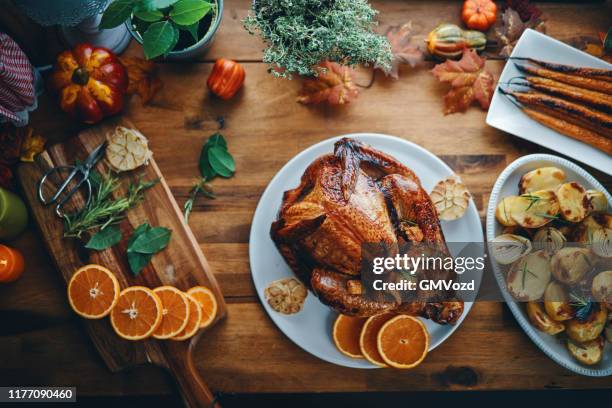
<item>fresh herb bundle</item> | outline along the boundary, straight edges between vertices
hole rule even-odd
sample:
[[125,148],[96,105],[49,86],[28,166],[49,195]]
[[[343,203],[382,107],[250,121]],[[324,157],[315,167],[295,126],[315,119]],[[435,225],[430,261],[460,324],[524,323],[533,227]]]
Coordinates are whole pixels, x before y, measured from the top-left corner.
[[144,195],[144,191],[156,184],[160,180],[144,181],[140,180],[135,184],[131,183],[126,196],[116,199],[112,198],[112,192],[118,188],[120,183],[118,178],[109,172],[106,177],[101,177],[98,173],[92,172],[90,176],[90,180],[92,184],[92,196],[90,201],[87,206],[77,213],[69,215],[64,215],[64,222],[65,226],[64,237],[69,237],[80,238],[84,232],[96,229],[103,231],[109,226],[115,224],[123,219],[125,211],[133,207],[141,201]]
[[192,188],[188,199],[184,205],[184,213],[186,224],[198,194],[202,194],[209,198],[215,198],[212,188],[208,182],[218,175],[227,178],[232,177],[235,171],[235,163],[233,158],[228,151],[227,143],[221,134],[215,133],[208,138],[201,151],[199,162],[199,166],[201,177]]
[[270,65],[270,72],[276,76],[290,78],[292,74],[316,76],[317,72],[315,66],[325,60],[351,65],[372,63],[382,68],[390,69],[392,57],[391,48],[387,39],[372,30],[375,25],[374,18],[377,12],[371,8],[366,0],[255,0],[253,9],[244,22],[245,28],[252,34],[258,32],[268,47],[264,52],[263,61]]

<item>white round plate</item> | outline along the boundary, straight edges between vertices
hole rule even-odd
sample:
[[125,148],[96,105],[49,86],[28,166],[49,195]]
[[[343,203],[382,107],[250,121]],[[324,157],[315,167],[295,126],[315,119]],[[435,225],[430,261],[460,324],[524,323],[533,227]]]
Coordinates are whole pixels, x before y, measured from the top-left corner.
[[[608,203],[612,202],[611,196],[597,180],[582,168],[567,160],[553,155],[545,154],[532,154],[520,158],[513,162],[501,173],[496,182],[490,197],[487,211],[486,226],[487,241],[491,242],[493,238],[501,234],[503,228],[495,219],[495,210],[499,201],[506,196],[518,195],[518,184],[522,175],[537,168],[547,166],[554,166],[565,170],[567,181],[576,181],[588,189],[595,189],[605,193]],[[521,327],[531,339],[543,352],[560,365],[576,373],[587,376],[607,376],[612,375],[612,348],[608,343],[605,347],[604,358],[600,363],[594,366],[582,365],[571,356],[565,346],[558,338],[539,331],[532,326],[525,312],[525,308],[510,295],[505,289],[505,276],[503,271],[497,263],[492,261],[494,275],[506,302]]]
[[[413,170],[420,179],[424,188],[429,192],[439,180],[453,174],[452,170],[440,159],[420,146],[396,137],[378,134],[362,133],[341,136],[323,141],[308,148],[289,161],[274,177],[264,192],[259,202],[252,222],[249,245],[249,254],[252,277],[260,300],[270,317],[283,333],[304,350],[328,362],[343,366],[357,368],[378,368],[364,359],[353,359],[344,355],[337,350],[331,336],[332,323],[338,314],[323,304],[310,292],[307,296],[303,310],[296,314],[287,316],[274,311],[265,301],[264,290],[271,281],[295,276],[279,253],[270,236],[270,226],[276,218],[284,192],[297,186],[306,167],[319,156],[333,152],[334,143],[342,137],[351,137],[393,156]],[[466,213],[461,219],[450,223],[441,222],[445,237],[448,242],[484,242],[480,219],[475,204],[471,201]],[[459,321],[454,325],[440,325],[428,320],[424,320],[431,337],[430,342],[430,351],[439,345],[457,329],[470,310],[472,303],[466,302],[464,312]]]

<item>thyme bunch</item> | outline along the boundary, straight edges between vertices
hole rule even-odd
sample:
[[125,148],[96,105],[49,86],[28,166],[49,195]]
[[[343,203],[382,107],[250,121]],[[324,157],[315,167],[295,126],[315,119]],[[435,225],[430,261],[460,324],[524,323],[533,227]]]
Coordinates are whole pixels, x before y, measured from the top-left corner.
[[140,180],[135,184],[131,183],[128,188],[127,195],[116,199],[112,198],[112,192],[118,188],[120,184],[119,179],[109,172],[105,178],[97,176],[91,178],[93,191],[91,199],[87,206],[77,213],[64,215],[64,222],[65,226],[64,237],[80,238],[84,232],[94,229],[103,229],[122,220],[127,210],[133,207],[143,199],[145,190],[156,184],[160,180],[144,181]]
[[253,9],[243,22],[245,27],[252,35],[258,32],[268,47],[264,52],[263,61],[271,66],[269,70],[276,77],[291,78],[292,74],[311,76],[317,76],[316,65],[325,60],[351,65],[362,64],[374,64],[383,68],[390,68],[392,57],[390,44],[386,38],[374,32],[376,10],[370,7],[367,0],[255,0]]

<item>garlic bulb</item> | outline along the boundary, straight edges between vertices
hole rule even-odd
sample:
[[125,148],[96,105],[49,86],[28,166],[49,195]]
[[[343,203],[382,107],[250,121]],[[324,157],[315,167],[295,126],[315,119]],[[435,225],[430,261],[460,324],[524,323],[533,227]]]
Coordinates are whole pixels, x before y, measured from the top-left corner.
[[148,149],[148,141],[146,137],[136,130],[119,126],[107,134],[106,158],[110,166],[115,170],[119,172],[133,170],[148,162],[152,156],[152,152]]
[[294,278],[287,278],[271,282],[264,291],[265,298],[270,306],[276,311],[285,314],[293,314],[299,312],[302,308],[307,295],[307,291],[304,285]]
[[491,244],[492,255],[499,264],[507,265],[512,263],[531,252],[532,248],[530,240],[522,236],[511,234],[503,234],[494,238]]
[[563,248],[566,242],[566,239],[563,233],[557,229],[552,227],[546,227],[538,230],[533,239],[533,243],[536,249],[540,249],[544,250],[550,254],[553,254],[562,248]]
[[590,203],[592,211],[597,212],[602,212],[607,211],[608,205],[606,197],[603,192],[591,189],[586,191],[587,197]]
[[455,220],[463,216],[468,206],[471,196],[469,192],[458,176],[454,175],[438,182],[430,194],[431,199],[435,206],[441,220],[450,221]]
[[594,230],[592,234],[591,243],[591,248],[594,253],[600,257],[605,258],[612,258],[612,229],[606,228],[600,228]]

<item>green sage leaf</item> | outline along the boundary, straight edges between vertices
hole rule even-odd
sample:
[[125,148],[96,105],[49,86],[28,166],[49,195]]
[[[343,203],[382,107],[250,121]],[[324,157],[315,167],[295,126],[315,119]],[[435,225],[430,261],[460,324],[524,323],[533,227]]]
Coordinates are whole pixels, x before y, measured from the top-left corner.
[[146,231],[137,237],[129,249],[132,252],[137,252],[143,254],[153,254],[159,252],[167,246],[171,236],[171,230],[163,227],[154,227]]
[[214,171],[218,174],[223,177],[230,177],[234,174],[235,170],[235,163],[233,157],[229,154],[227,150],[221,146],[213,146],[208,149],[208,158],[210,165]]
[[200,156],[199,163],[199,167],[201,175],[205,180],[210,180],[215,177],[216,173],[212,168],[209,162],[208,157],[208,150],[209,148],[207,144],[205,144],[202,149]]
[[183,26],[191,25],[201,20],[212,8],[211,4],[203,0],[178,0],[173,6],[169,16],[176,24]]
[[214,134],[210,136],[206,144],[210,146],[211,147],[216,146],[220,146],[224,148],[225,149],[227,149],[227,143],[224,137],[219,133],[214,133]]
[[100,251],[106,249],[115,245],[121,241],[122,236],[121,231],[119,227],[115,225],[111,225],[99,231],[93,235],[85,246],[86,248],[95,250]]
[[143,35],[143,47],[146,58],[151,59],[165,54],[170,51],[173,44],[176,44],[176,38],[178,35],[178,31],[172,23],[168,21],[162,21],[151,24]]
[[161,20],[164,16],[164,15],[161,11],[157,10],[147,10],[143,8],[138,8],[134,13],[135,17],[139,19],[140,20],[147,22],[156,22]]
[[151,226],[147,223],[143,223],[134,230],[128,241],[128,249],[127,247],[128,252],[130,252],[134,242],[137,238],[145,232],[151,229]]
[[153,254],[143,254],[135,252],[128,252],[127,256],[129,265],[133,275],[137,276],[146,265],[149,264],[152,258]]
[[116,27],[120,25],[130,18],[132,12],[135,5],[134,0],[116,0],[110,4],[104,13],[100,22],[99,27],[103,29],[108,29]]

